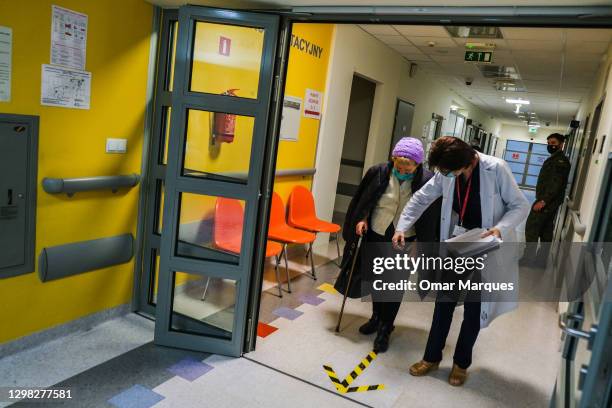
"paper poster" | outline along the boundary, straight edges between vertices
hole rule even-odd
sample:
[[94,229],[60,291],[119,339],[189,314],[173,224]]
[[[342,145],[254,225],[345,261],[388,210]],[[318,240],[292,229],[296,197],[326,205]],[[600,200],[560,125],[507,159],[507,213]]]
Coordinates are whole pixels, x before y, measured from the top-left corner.
[[321,115],[322,93],[318,91],[310,89],[306,89],[306,93],[304,105],[304,116],[308,118],[320,119]]
[[11,72],[12,68],[11,64],[12,58],[12,29],[7,27],[0,26],[0,102],[6,102],[10,101],[11,95]]
[[64,66],[80,70],[85,70],[86,52],[86,46],[88,19],[87,15],[56,6],[52,6],[52,22],[51,45],[51,64]]
[[41,94],[41,105],[83,109],[90,109],[91,77],[91,72],[75,70],[43,64],[42,69]]
[[289,96],[285,96],[283,104],[280,133],[280,140],[285,140],[296,141],[298,140],[301,117],[301,113],[302,99],[300,98]]

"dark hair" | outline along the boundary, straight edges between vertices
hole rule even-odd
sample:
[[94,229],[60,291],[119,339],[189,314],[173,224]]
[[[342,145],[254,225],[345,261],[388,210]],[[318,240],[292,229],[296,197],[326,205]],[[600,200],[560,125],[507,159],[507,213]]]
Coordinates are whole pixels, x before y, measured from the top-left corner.
[[553,138],[557,139],[560,144],[563,144],[565,140],[565,136],[561,134],[557,133],[552,133],[554,134],[550,134],[547,138],[547,140],[551,138]]
[[466,167],[471,164],[476,152],[474,148],[460,139],[450,136],[445,136],[434,141],[431,146],[428,157],[428,165],[432,168],[442,169],[448,171],[455,171]]

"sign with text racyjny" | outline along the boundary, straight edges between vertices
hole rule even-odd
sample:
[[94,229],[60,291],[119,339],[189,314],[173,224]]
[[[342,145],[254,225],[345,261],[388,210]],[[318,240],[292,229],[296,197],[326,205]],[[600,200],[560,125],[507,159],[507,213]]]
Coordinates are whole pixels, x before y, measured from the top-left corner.
[[491,63],[493,58],[493,53],[489,51],[473,51],[467,50],[466,52],[465,50],[465,55],[464,60],[467,62],[472,62]]

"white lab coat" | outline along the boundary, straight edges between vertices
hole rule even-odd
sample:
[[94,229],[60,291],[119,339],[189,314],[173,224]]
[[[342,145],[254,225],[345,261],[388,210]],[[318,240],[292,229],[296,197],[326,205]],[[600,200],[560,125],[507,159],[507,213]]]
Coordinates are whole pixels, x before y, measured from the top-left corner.
[[[517,243],[516,227],[527,218],[530,210],[530,204],[520,190],[509,167],[503,159],[479,153],[480,196],[483,228],[499,228],[504,243]],[[441,241],[448,239],[451,235],[452,231],[458,220],[458,215],[452,209],[456,181],[437,172],[425,185],[414,194],[403,210],[396,229],[398,231],[406,231],[415,223],[432,202],[442,195],[442,202],[440,230]],[[487,271],[494,273],[503,270],[505,281],[518,283],[518,253],[516,244],[503,245],[502,251],[497,251],[496,256],[489,256],[487,263]],[[496,317],[517,307],[515,295],[519,291],[516,285],[517,291],[510,295],[508,301],[490,302],[483,302],[481,306],[481,327],[486,327]]]

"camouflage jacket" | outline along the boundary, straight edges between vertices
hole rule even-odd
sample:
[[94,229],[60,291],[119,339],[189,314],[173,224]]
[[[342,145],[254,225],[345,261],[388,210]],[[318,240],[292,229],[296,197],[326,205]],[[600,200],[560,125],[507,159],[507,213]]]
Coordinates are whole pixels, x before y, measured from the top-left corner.
[[545,210],[555,210],[558,206],[562,204],[570,170],[571,165],[568,159],[563,152],[560,150],[550,156],[543,164],[537,181],[536,190],[536,201],[542,200],[546,203]]

